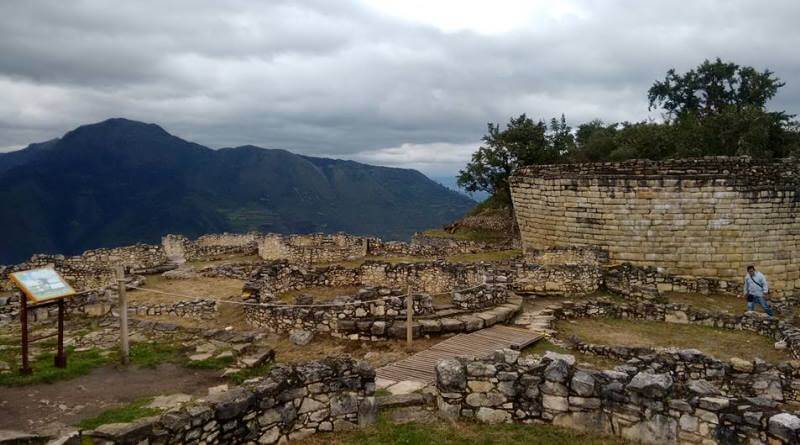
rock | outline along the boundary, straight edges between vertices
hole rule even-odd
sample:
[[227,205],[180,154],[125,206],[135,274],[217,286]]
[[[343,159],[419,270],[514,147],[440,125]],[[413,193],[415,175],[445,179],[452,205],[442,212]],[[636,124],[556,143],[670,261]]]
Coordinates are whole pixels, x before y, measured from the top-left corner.
[[397,395],[408,394],[413,393],[427,386],[423,383],[414,381],[400,381],[395,384],[390,386],[386,389],[393,395]]
[[787,343],[785,340],[781,340],[774,343],[774,348],[777,350],[782,350],[787,348]]
[[551,351],[546,351],[542,358],[549,359],[553,361],[562,360],[566,362],[570,366],[574,366],[576,362],[575,356],[567,354],[562,354]]
[[479,392],[487,392],[494,389],[495,385],[491,382],[487,381],[469,381],[468,384],[470,391],[474,393]]
[[703,379],[697,380],[690,380],[687,384],[688,390],[696,394],[701,396],[712,395],[716,395],[721,394],[720,390],[714,386],[714,385]]
[[208,395],[211,396],[219,394],[228,391],[229,387],[227,384],[224,384],[208,388]]
[[502,410],[493,409],[485,407],[482,407],[477,410],[476,417],[479,421],[486,423],[499,423],[506,422],[511,420],[511,414],[506,411]]
[[446,392],[458,392],[464,390],[466,387],[466,368],[458,359],[448,359],[439,361],[436,365],[436,376],[439,388]]
[[595,385],[595,378],[589,373],[582,370],[575,371],[575,373],[570,383],[571,388],[577,395],[586,397],[590,396],[594,393]]
[[493,407],[498,406],[506,402],[506,398],[503,394],[496,392],[489,392],[487,393],[470,393],[465,399],[467,404],[473,407]]
[[37,435],[31,434],[25,432],[8,430],[0,430],[0,444],[14,444],[37,443],[41,442],[41,438]]
[[330,414],[334,417],[346,414],[351,414],[357,412],[358,406],[358,400],[356,396],[349,394],[339,394],[339,395],[332,397],[330,401]]
[[189,356],[189,360],[194,362],[207,360],[211,358],[213,354],[209,353],[202,353],[200,354],[196,354]]
[[292,343],[299,346],[304,346],[310,343],[313,338],[313,333],[309,331],[303,330],[293,330],[290,334],[289,338]]
[[747,361],[737,357],[731,357],[730,362],[734,370],[741,372],[752,372],[754,368],[752,361]]
[[561,359],[557,359],[550,362],[547,366],[544,372],[544,376],[546,380],[553,382],[562,383],[566,381],[569,374],[570,366],[567,361]]
[[787,443],[795,443],[798,439],[798,431],[800,431],[800,418],[791,414],[785,413],[780,413],[769,418],[769,432]]
[[192,396],[185,394],[175,394],[171,395],[163,395],[155,397],[152,402],[147,405],[148,408],[152,408],[166,410],[179,406],[192,400]]
[[569,411],[569,407],[568,398],[566,397],[543,394],[542,397],[542,405],[544,409],[549,411],[564,412]]
[[658,374],[653,374],[642,372],[638,372],[631,380],[627,387],[630,390],[638,392],[647,397],[655,399],[665,396],[668,390],[672,387],[673,383],[672,377],[668,373]]
[[94,430],[91,435],[112,440],[115,443],[139,443],[147,438],[152,434],[153,428],[153,424],[157,421],[158,417],[147,417],[128,423],[115,423],[103,425]]
[[375,397],[364,397],[358,404],[358,422],[361,427],[373,424],[377,422],[378,407],[378,403]]
[[280,437],[280,430],[278,426],[276,426],[271,428],[262,434],[259,438],[258,443],[260,444],[264,444],[268,445],[276,443]]

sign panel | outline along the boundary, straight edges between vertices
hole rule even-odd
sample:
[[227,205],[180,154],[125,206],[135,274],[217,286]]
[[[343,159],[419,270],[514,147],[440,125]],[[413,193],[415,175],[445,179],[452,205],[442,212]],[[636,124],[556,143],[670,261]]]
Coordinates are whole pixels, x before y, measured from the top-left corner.
[[74,290],[54,269],[48,268],[42,268],[23,271],[14,272],[10,274],[11,279],[15,282],[33,303],[39,303],[54,300],[71,295],[75,294]]

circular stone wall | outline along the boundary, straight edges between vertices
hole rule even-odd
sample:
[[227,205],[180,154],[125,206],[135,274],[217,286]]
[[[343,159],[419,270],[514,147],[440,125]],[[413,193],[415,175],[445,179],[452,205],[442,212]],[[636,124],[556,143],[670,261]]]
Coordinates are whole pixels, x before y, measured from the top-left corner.
[[592,246],[607,250],[611,262],[629,262],[635,265],[660,267],[670,274],[740,280],[747,264],[754,263],[764,272],[774,289],[782,293],[800,288],[800,224],[797,219],[798,181],[798,160],[784,159],[770,163],[743,158],[714,157],[656,162],[639,160],[616,163],[579,164],[525,167],[511,178],[512,197],[525,250],[562,246]]

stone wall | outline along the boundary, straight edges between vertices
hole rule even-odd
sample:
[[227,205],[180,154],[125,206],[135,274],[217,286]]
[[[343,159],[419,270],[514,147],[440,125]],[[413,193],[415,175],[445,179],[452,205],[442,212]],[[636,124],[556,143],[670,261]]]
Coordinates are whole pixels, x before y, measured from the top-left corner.
[[256,233],[238,234],[224,233],[222,234],[209,234],[201,236],[195,240],[191,240],[181,235],[167,235],[162,238],[162,247],[168,257],[174,262],[181,263],[188,261],[211,260],[234,256],[254,255],[258,252],[257,241],[260,236]]
[[228,444],[251,443],[272,444],[289,440],[300,440],[314,433],[347,430],[376,422],[377,405],[373,396],[375,372],[366,362],[357,362],[348,358],[327,359],[291,366],[279,364],[273,366],[268,376],[249,381],[245,385],[208,397],[204,401],[176,410],[172,410],[158,417],[151,417],[124,424],[106,424],[85,436],[91,443],[189,443]]
[[514,270],[514,281],[512,287],[518,293],[548,296],[564,296],[571,297],[590,294],[600,289],[603,285],[603,270],[599,266],[583,264],[551,265],[544,266],[526,263]]
[[587,317],[606,317],[630,319],[660,321],[683,324],[693,324],[727,329],[751,331],[771,338],[777,341],[784,341],[788,349],[795,358],[800,358],[800,329],[788,322],[774,317],[767,317],[761,313],[749,312],[742,314],[729,314],[703,310],[685,304],[641,302],[621,303],[602,299],[600,300],[588,300],[580,303],[564,302],[560,308],[554,310],[553,314],[556,319],[571,319]]
[[519,351],[502,350],[487,358],[459,358],[439,361],[436,366],[437,405],[441,414],[453,418],[474,418],[482,422],[546,422],[587,431],[621,436],[637,442],[664,444],[687,443],[797,443],[800,426],[800,418],[781,411],[774,401],[756,398],[730,397],[714,394],[712,384],[702,381],[676,382],[669,373],[646,371],[598,371],[576,367],[574,356],[549,354],[542,358],[531,356],[520,357]]
[[133,315],[166,316],[206,320],[210,320],[215,318],[217,314],[217,302],[209,299],[196,299],[192,300],[183,300],[175,302],[165,303],[151,303],[136,301],[129,301],[128,312]]
[[[331,301],[314,303],[312,299],[301,299],[295,304],[286,304],[254,295],[246,301],[250,303],[265,303],[261,306],[249,305],[244,308],[246,321],[251,325],[261,327],[273,332],[285,333],[298,329],[314,332],[325,332],[335,336],[343,336],[351,333],[355,323],[368,323],[364,330],[378,337],[384,337],[396,318],[404,320],[406,316],[407,297],[402,290],[385,288],[366,288],[353,295],[337,297]],[[434,310],[431,296],[427,294],[413,294],[413,313],[415,317],[433,314]],[[374,322],[381,323],[373,329]]]
[[800,400],[800,363],[793,361],[771,364],[761,360],[745,360],[733,357],[730,361],[719,360],[694,349],[674,350],[658,350],[654,348],[588,344],[575,339],[571,345],[572,349],[584,353],[608,357],[628,362],[617,369],[634,374],[641,371],[658,372],[668,372],[674,381],[690,384],[694,380],[702,379],[713,384],[713,395],[722,394],[731,397],[759,397],[779,402]]
[[406,289],[410,286],[414,292],[435,293],[470,287],[483,283],[486,276],[494,274],[494,266],[489,264],[453,264],[440,261],[396,264],[368,261],[355,268],[348,268],[339,265],[315,267],[292,264],[287,261],[277,261],[255,265],[222,265],[204,269],[202,273],[207,276],[221,276],[241,279],[249,282],[251,287],[257,288],[266,293],[276,293],[313,287],[346,287],[379,286],[390,288]]
[[318,233],[307,235],[290,235],[268,234],[259,238],[257,242],[259,256],[265,260],[275,260],[284,259],[298,263],[309,263],[332,262],[365,257],[368,253],[370,242],[378,242],[375,238],[361,237],[340,233],[330,235]]
[[166,256],[163,250],[158,246],[142,244],[115,248],[89,250],[78,256],[67,257],[60,255],[34,255],[26,262],[12,266],[0,266],[0,290],[5,291],[17,289],[7,276],[12,272],[36,268],[51,267],[58,271],[70,285],[78,291],[100,288],[115,282],[115,268],[121,264],[130,273],[144,273],[165,270]]
[[576,245],[596,247],[607,251],[611,262],[629,262],[637,266],[656,266],[668,274],[736,280],[744,276],[745,265],[753,263],[769,277],[772,286],[777,292],[788,293],[800,287],[800,221],[797,217],[798,187],[800,180],[797,159],[786,159],[770,162],[743,157],[731,158],[718,157],[657,162],[639,160],[611,163],[533,166],[520,169],[511,179],[512,196],[523,245],[526,250],[560,246]]
[[693,293],[702,294],[723,293],[741,295],[742,281],[730,281],[713,278],[680,277],[665,273],[654,267],[635,267],[628,263],[608,268],[605,273],[605,285],[608,290],[627,297],[650,299],[673,292],[678,293]]

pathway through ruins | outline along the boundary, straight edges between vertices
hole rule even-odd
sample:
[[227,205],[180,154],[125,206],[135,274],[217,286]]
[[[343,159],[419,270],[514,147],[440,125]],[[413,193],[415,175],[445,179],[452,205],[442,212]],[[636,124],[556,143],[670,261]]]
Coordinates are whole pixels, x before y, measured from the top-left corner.
[[519,328],[502,325],[497,325],[470,333],[460,334],[438,343],[430,348],[405,359],[378,369],[377,378],[393,382],[408,381],[414,381],[426,384],[432,384],[435,380],[435,365],[440,360],[461,356],[483,356],[499,349],[508,348],[520,350],[534,343],[543,337],[542,333]]

